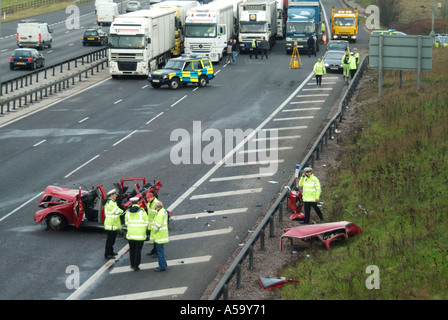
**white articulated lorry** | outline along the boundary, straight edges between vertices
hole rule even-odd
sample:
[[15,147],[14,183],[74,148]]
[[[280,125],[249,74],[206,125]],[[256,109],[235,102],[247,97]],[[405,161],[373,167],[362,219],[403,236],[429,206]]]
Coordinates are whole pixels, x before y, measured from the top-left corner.
[[191,1],[181,1],[174,0],[172,1],[165,1],[151,5],[150,8],[152,10],[171,10],[175,12],[175,48],[171,51],[174,56],[180,56],[184,51],[184,26],[186,18],[187,12],[192,8],[198,6],[199,3],[195,0]]
[[237,37],[236,29],[237,25],[236,13],[237,9],[237,4],[243,0],[217,0],[204,5],[198,6],[188,11],[185,23],[185,54],[194,54],[200,57],[207,57],[213,62],[219,62],[222,58],[229,39]]
[[122,15],[115,19],[110,28],[109,43],[109,70],[112,77],[116,77],[120,75],[149,75],[150,72],[157,69],[161,65],[165,64],[171,56],[171,51],[175,45],[175,16],[174,11],[144,10],[140,10]]
[[270,47],[275,45],[277,34],[277,5],[276,0],[248,0],[239,4],[239,34],[238,39],[240,47],[239,46],[241,52],[247,52],[251,50],[253,40],[257,39],[259,43],[263,40],[268,40]]

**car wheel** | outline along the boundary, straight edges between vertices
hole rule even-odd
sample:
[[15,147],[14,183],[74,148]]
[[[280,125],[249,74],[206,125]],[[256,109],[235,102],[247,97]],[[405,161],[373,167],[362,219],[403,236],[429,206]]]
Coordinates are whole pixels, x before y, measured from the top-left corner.
[[64,230],[67,225],[67,221],[65,217],[58,213],[52,213],[48,215],[46,219],[47,227],[48,230],[60,231]]
[[174,78],[170,80],[169,87],[174,90],[178,89],[180,86],[180,82],[178,78]]
[[198,86],[201,87],[205,87],[207,85],[208,81],[206,76],[202,75],[199,79],[198,82]]
[[154,88],[159,88],[162,86],[160,85],[162,84],[158,83],[151,82],[151,86]]

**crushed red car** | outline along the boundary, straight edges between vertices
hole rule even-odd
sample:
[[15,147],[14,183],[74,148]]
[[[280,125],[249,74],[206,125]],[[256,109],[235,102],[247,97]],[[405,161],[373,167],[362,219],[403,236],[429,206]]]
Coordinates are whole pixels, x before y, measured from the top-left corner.
[[[80,189],[72,189],[55,186],[48,186],[45,190],[41,198],[39,205],[41,209],[35,213],[34,218],[36,223],[46,222],[48,230],[64,230],[69,224],[78,228],[82,225],[98,227],[102,228],[105,216],[103,206],[106,200],[106,192],[101,184],[100,185],[88,191]],[[130,204],[129,199],[136,196],[140,198],[139,206],[146,210],[146,193],[151,192],[157,197],[159,189],[163,186],[161,182],[147,183],[145,178],[129,178],[125,179],[121,179],[119,183],[113,183],[118,192],[117,203],[125,211]]]
[[318,239],[323,242],[326,246],[329,251],[330,249],[330,242],[331,242],[342,237],[346,239],[350,236],[362,233],[362,231],[360,227],[354,223],[345,221],[341,221],[339,222],[335,222],[311,225],[306,225],[293,228],[285,229],[285,233],[281,236],[281,240],[280,249],[283,250],[283,238],[289,238],[291,242],[294,238],[299,239],[306,241],[314,239]]

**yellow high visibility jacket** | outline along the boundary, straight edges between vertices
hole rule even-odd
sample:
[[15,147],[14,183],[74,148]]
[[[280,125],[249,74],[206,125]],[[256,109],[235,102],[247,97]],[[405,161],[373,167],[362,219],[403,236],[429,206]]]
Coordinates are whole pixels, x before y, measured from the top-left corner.
[[155,208],[156,203],[160,202],[159,201],[155,196],[152,202],[147,204],[147,211],[149,220],[149,224],[148,229],[150,229],[155,217],[157,211]]
[[314,71],[316,75],[321,75],[326,74],[326,68],[323,62],[324,61],[319,61],[315,63],[313,70]]
[[305,176],[306,177],[301,177],[299,181],[299,185],[302,189],[302,197],[304,202],[314,202],[317,200],[315,199],[320,199],[321,189],[320,182],[318,178],[312,174],[309,177]]
[[145,211],[137,205],[133,204],[125,213],[125,222],[127,226],[127,233],[126,238],[129,240],[133,240],[142,241],[146,240],[146,231],[148,227],[149,221],[148,216]]
[[110,198],[108,198],[104,208],[105,212],[104,229],[107,230],[121,230],[122,228],[121,219],[120,221],[120,216],[123,212],[123,210],[119,208],[119,207],[116,201]]
[[167,243],[169,242],[168,221],[168,213],[164,208],[160,208],[157,212],[152,225],[150,235],[150,240],[152,240],[156,243],[160,244]]

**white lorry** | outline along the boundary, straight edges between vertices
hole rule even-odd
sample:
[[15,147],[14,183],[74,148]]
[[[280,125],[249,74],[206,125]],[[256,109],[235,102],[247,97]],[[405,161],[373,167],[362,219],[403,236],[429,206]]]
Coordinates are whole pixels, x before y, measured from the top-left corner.
[[122,15],[115,19],[110,28],[109,41],[109,69],[110,73],[114,78],[120,75],[144,75],[148,76],[151,71],[158,69],[159,66],[165,64],[171,56],[171,51],[175,45],[175,35],[174,28],[175,20],[174,11],[140,10]]
[[219,62],[223,56],[229,39],[237,37],[237,14],[237,4],[243,0],[217,0],[204,5],[197,6],[188,11],[185,23],[185,53],[209,58],[213,62]]
[[96,18],[98,25],[111,25],[115,18],[119,16],[119,12],[118,5],[117,3],[99,3],[96,7]]
[[184,26],[186,18],[187,11],[194,7],[198,6],[199,4],[196,0],[192,1],[166,1],[154,4],[150,6],[150,10],[171,10],[175,12],[175,48],[171,51],[174,56],[180,56],[184,51]]
[[238,39],[240,47],[240,52],[247,52],[251,50],[252,46],[252,42],[254,39],[258,39],[258,46],[262,40],[267,40],[271,49],[275,45],[277,34],[277,7],[276,0],[248,0],[239,4],[239,34]]
[[39,49],[43,49],[46,47],[51,48],[52,44],[52,31],[49,27],[47,23],[29,20],[24,20],[19,22],[17,26],[17,34],[16,32],[17,46],[20,47],[31,47]]

